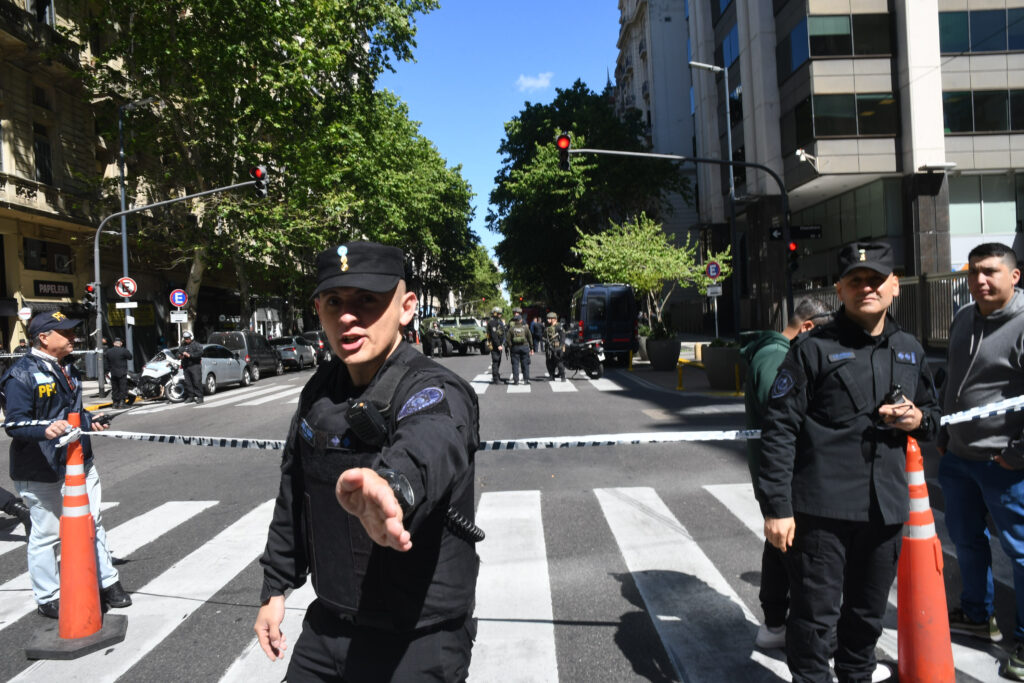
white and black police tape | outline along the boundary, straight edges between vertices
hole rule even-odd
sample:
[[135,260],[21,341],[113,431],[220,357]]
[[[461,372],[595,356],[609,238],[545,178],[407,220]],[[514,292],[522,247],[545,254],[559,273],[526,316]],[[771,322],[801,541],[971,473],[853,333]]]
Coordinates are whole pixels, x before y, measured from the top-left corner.
[[[755,439],[760,438],[760,429],[652,432],[545,437],[484,441],[479,444],[478,451],[573,448],[699,441],[721,441]],[[281,450],[285,446],[283,440],[148,433],[107,430],[99,432],[89,432],[88,436],[98,436],[145,442],[210,447],[268,450]],[[1024,395],[940,417],[940,423],[944,425],[983,419],[1024,409]],[[4,428],[50,424],[51,420],[33,420],[2,424]],[[61,436],[58,441],[58,448],[80,437],[81,431],[76,428]]]

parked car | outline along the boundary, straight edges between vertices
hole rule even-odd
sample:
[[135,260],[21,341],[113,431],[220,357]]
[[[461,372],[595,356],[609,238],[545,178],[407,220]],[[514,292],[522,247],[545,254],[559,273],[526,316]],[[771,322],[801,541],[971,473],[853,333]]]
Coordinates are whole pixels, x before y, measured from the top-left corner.
[[274,347],[270,345],[266,338],[250,330],[224,331],[213,332],[206,341],[211,344],[219,344],[234,352],[238,352],[250,371],[252,380],[257,382],[264,373],[283,374],[284,370],[284,364],[280,355]]
[[247,387],[253,380],[252,373],[238,351],[234,352],[224,346],[217,344],[208,344],[203,347],[201,363],[203,390],[204,394],[209,395],[214,394],[220,386],[231,384],[240,384]]
[[332,359],[332,351],[325,333],[321,330],[303,332],[301,336],[312,343],[317,356],[317,363],[328,362]]
[[317,366],[316,351],[312,342],[300,335],[290,335],[271,339],[268,341],[278,352],[285,365],[301,370],[308,366]]
[[625,284],[603,283],[586,285],[573,294],[569,319],[575,326],[574,341],[580,342],[596,339],[603,340],[604,353],[625,365],[630,354],[638,350],[637,307],[633,287]]

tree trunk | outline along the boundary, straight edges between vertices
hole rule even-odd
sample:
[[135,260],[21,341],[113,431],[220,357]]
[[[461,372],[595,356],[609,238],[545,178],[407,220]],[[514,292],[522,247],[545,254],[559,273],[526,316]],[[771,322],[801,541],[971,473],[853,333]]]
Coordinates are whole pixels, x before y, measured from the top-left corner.
[[205,246],[200,244],[194,248],[192,260],[189,271],[188,278],[186,285],[186,292],[188,296],[188,302],[187,309],[193,322],[188,329],[192,329],[196,327],[197,316],[200,288],[206,266],[206,260],[207,250]]
[[232,255],[232,260],[234,265],[239,286],[240,304],[240,326],[243,330],[247,328],[253,312],[250,303],[250,284],[244,269],[244,265],[239,253],[236,250]]

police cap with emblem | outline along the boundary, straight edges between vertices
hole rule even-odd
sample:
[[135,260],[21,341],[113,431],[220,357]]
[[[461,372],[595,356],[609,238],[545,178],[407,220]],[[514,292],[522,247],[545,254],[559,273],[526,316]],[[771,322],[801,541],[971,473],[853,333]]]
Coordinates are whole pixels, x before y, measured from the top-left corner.
[[35,338],[38,334],[55,330],[63,330],[72,329],[80,324],[80,320],[70,318],[57,310],[52,312],[42,313],[34,317],[30,322],[28,328],[28,334],[30,338]]
[[401,249],[368,241],[357,241],[330,248],[320,253],[316,261],[318,282],[313,297],[327,289],[342,287],[351,287],[374,292],[385,292],[393,289],[405,275],[404,255]]
[[839,251],[838,262],[840,273],[840,278],[844,277],[850,272],[857,268],[867,268],[883,275],[890,275],[894,269],[894,264],[890,246],[882,242],[853,242],[843,246]]

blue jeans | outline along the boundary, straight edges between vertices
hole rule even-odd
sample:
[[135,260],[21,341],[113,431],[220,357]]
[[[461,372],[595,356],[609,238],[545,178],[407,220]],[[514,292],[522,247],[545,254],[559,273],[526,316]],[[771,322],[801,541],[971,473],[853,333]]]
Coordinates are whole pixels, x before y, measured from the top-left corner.
[[1018,641],[1024,642],[1024,470],[1006,470],[994,461],[972,461],[961,458],[947,451],[941,460],[938,476],[946,504],[945,517],[950,536],[956,546],[963,585],[960,604],[967,617],[974,621],[986,621],[993,613],[994,590],[989,530],[986,524],[986,513],[991,514],[1002,546],[1012,563],[1016,601],[1016,626],[1014,634]]
[[[60,586],[57,556],[59,542],[60,518],[63,506],[63,482],[14,481],[16,488],[30,511],[32,527],[27,546],[28,568],[37,604],[47,603],[57,599]],[[119,575],[112,563],[110,554],[107,549],[105,531],[101,523],[101,487],[98,472],[95,466],[88,466],[86,474],[86,486],[91,514],[95,523],[97,570],[101,588],[106,588],[119,580]]]

